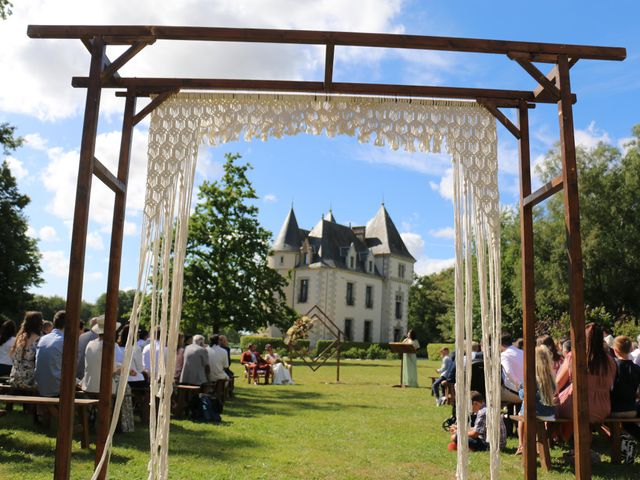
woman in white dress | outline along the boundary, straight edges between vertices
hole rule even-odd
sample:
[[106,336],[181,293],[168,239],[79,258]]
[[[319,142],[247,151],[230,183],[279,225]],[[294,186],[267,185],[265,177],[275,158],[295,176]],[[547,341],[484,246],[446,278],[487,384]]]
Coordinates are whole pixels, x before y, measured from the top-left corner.
[[265,353],[264,358],[271,365],[272,375],[272,383],[276,385],[288,384],[292,384],[294,383],[291,376],[291,370],[292,366],[285,363],[283,361],[278,354],[274,352],[271,345],[267,344],[265,347]]

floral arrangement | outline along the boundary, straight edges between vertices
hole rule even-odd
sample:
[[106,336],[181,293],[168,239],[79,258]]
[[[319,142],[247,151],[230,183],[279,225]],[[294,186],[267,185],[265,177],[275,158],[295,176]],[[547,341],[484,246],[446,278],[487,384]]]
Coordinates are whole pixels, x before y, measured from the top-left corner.
[[298,340],[300,340],[308,338],[309,331],[313,328],[314,320],[306,316],[302,316],[297,319],[291,327],[287,330],[284,341],[287,346],[291,355],[302,348],[306,350],[306,348],[298,345]]

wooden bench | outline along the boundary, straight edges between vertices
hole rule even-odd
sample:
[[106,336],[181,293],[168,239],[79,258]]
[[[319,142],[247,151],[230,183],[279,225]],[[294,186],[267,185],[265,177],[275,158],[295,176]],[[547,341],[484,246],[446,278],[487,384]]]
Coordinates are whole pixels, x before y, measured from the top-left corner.
[[433,384],[434,384],[436,380],[440,378],[440,376],[429,376],[429,377],[431,381],[431,396],[434,396],[433,389]]
[[[633,423],[640,424],[640,417],[630,418],[615,418],[611,417],[605,419],[603,423],[597,425],[600,431],[610,438],[611,442],[611,464],[620,464],[622,423]],[[548,472],[551,468],[551,463],[548,424],[559,424],[572,422],[572,420],[564,418],[557,418],[553,420],[544,420],[537,418],[536,433],[537,431],[537,440],[536,444],[541,466]],[[524,417],[519,415],[512,415],[508,417],[514,421],[524,421]]]
[[[10,395],[0,395],[0,402],[7,404],[19,403],[44,406],[48,408],[52,415],[57,416],[60,398],[54,397],[26,396]],[[89,419],[88,408],[92,406],[97,406],[99,400],[95,399],[88,399],[76,398],[74,402],[80,416],[82,432],[81,435],[81,446],[85,449],[89,448]]]

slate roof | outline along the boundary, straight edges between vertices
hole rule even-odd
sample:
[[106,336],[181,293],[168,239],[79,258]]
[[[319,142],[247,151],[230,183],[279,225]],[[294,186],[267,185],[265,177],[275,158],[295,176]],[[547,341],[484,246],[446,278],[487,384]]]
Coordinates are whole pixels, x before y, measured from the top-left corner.
[[273,251],[298,251],[300,247],[303,238],[300,234],[300,232],[293,208],[291,208],[272,247]]
[[365,234],[366,243],[371,249],[374,255],[381,254],[392,254],[403,257],[415,262],[415,258],[409,252],[383,203],[376,214],[367,224]]

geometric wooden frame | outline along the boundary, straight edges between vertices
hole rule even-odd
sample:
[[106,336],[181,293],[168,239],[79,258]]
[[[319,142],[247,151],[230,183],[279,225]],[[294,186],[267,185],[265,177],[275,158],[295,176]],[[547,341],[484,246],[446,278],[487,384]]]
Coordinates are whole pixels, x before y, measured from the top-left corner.
[[[156,26],[92,26],[30,25],[27,32],[30,38],[79,39],[91,54],[89,76],[72,78],[72,86],[87,90],[76,193],[67,294],[67,324],[64,342],[59,429],[57,435],[54,478],[68,480],[70,473],[77,342],[92,176],[96,176],[115,192],[115,199],[108,274],[102,375],[96,458],[101,456],[108,428],[111,398],[110,366],[113,361],[123,232],[132,134],[134,126],[173,93],[182,89],[205,90],[283,91],[297,93],[351,94],[464,99],[474,100],[486,107],[519,141],[523,317],[525,368],[525,435],[524,470],[526,480],[536,479],[535,363],[534,358],[535,338],[532,207],[554,193],[563,189],[569,265],[571,336],[574,351],[572,373],[574,385],[573,420],[576,479],[591,479],[590,438],[586,392],[586,356],[585,352],[583,276],[573,115],[573,103],[577,100],[570,87],[570,68],[580,60],[625,60],[625,48],[426,36],[297,30]],[[121,77],[117,71],[142,50],[158,40],[173,40],[325,45],[325,68],[323,81]],[[346,46],[432,50],[504,55],[526,71],[539,84],[535,90],[504,90],[434,86],[342,83],[332,81],[335,46]],[[531,192],[528,110],[538,103],[556,103],[558,108],[563,175],[537,191]],[[117,175],[110,174],[94,156],[101,94],[104,88],[118,90],[117,95],[126,97]],[[106,55],[107,45],[128,45],[128,49],[112,62]],[[147,107],[136,113],[136,98],[156,96]],[[500,108],[515,108],[518,115],[518,126],[512,123]],[[533,62],[554,65],[548,74],[541,72]]]

